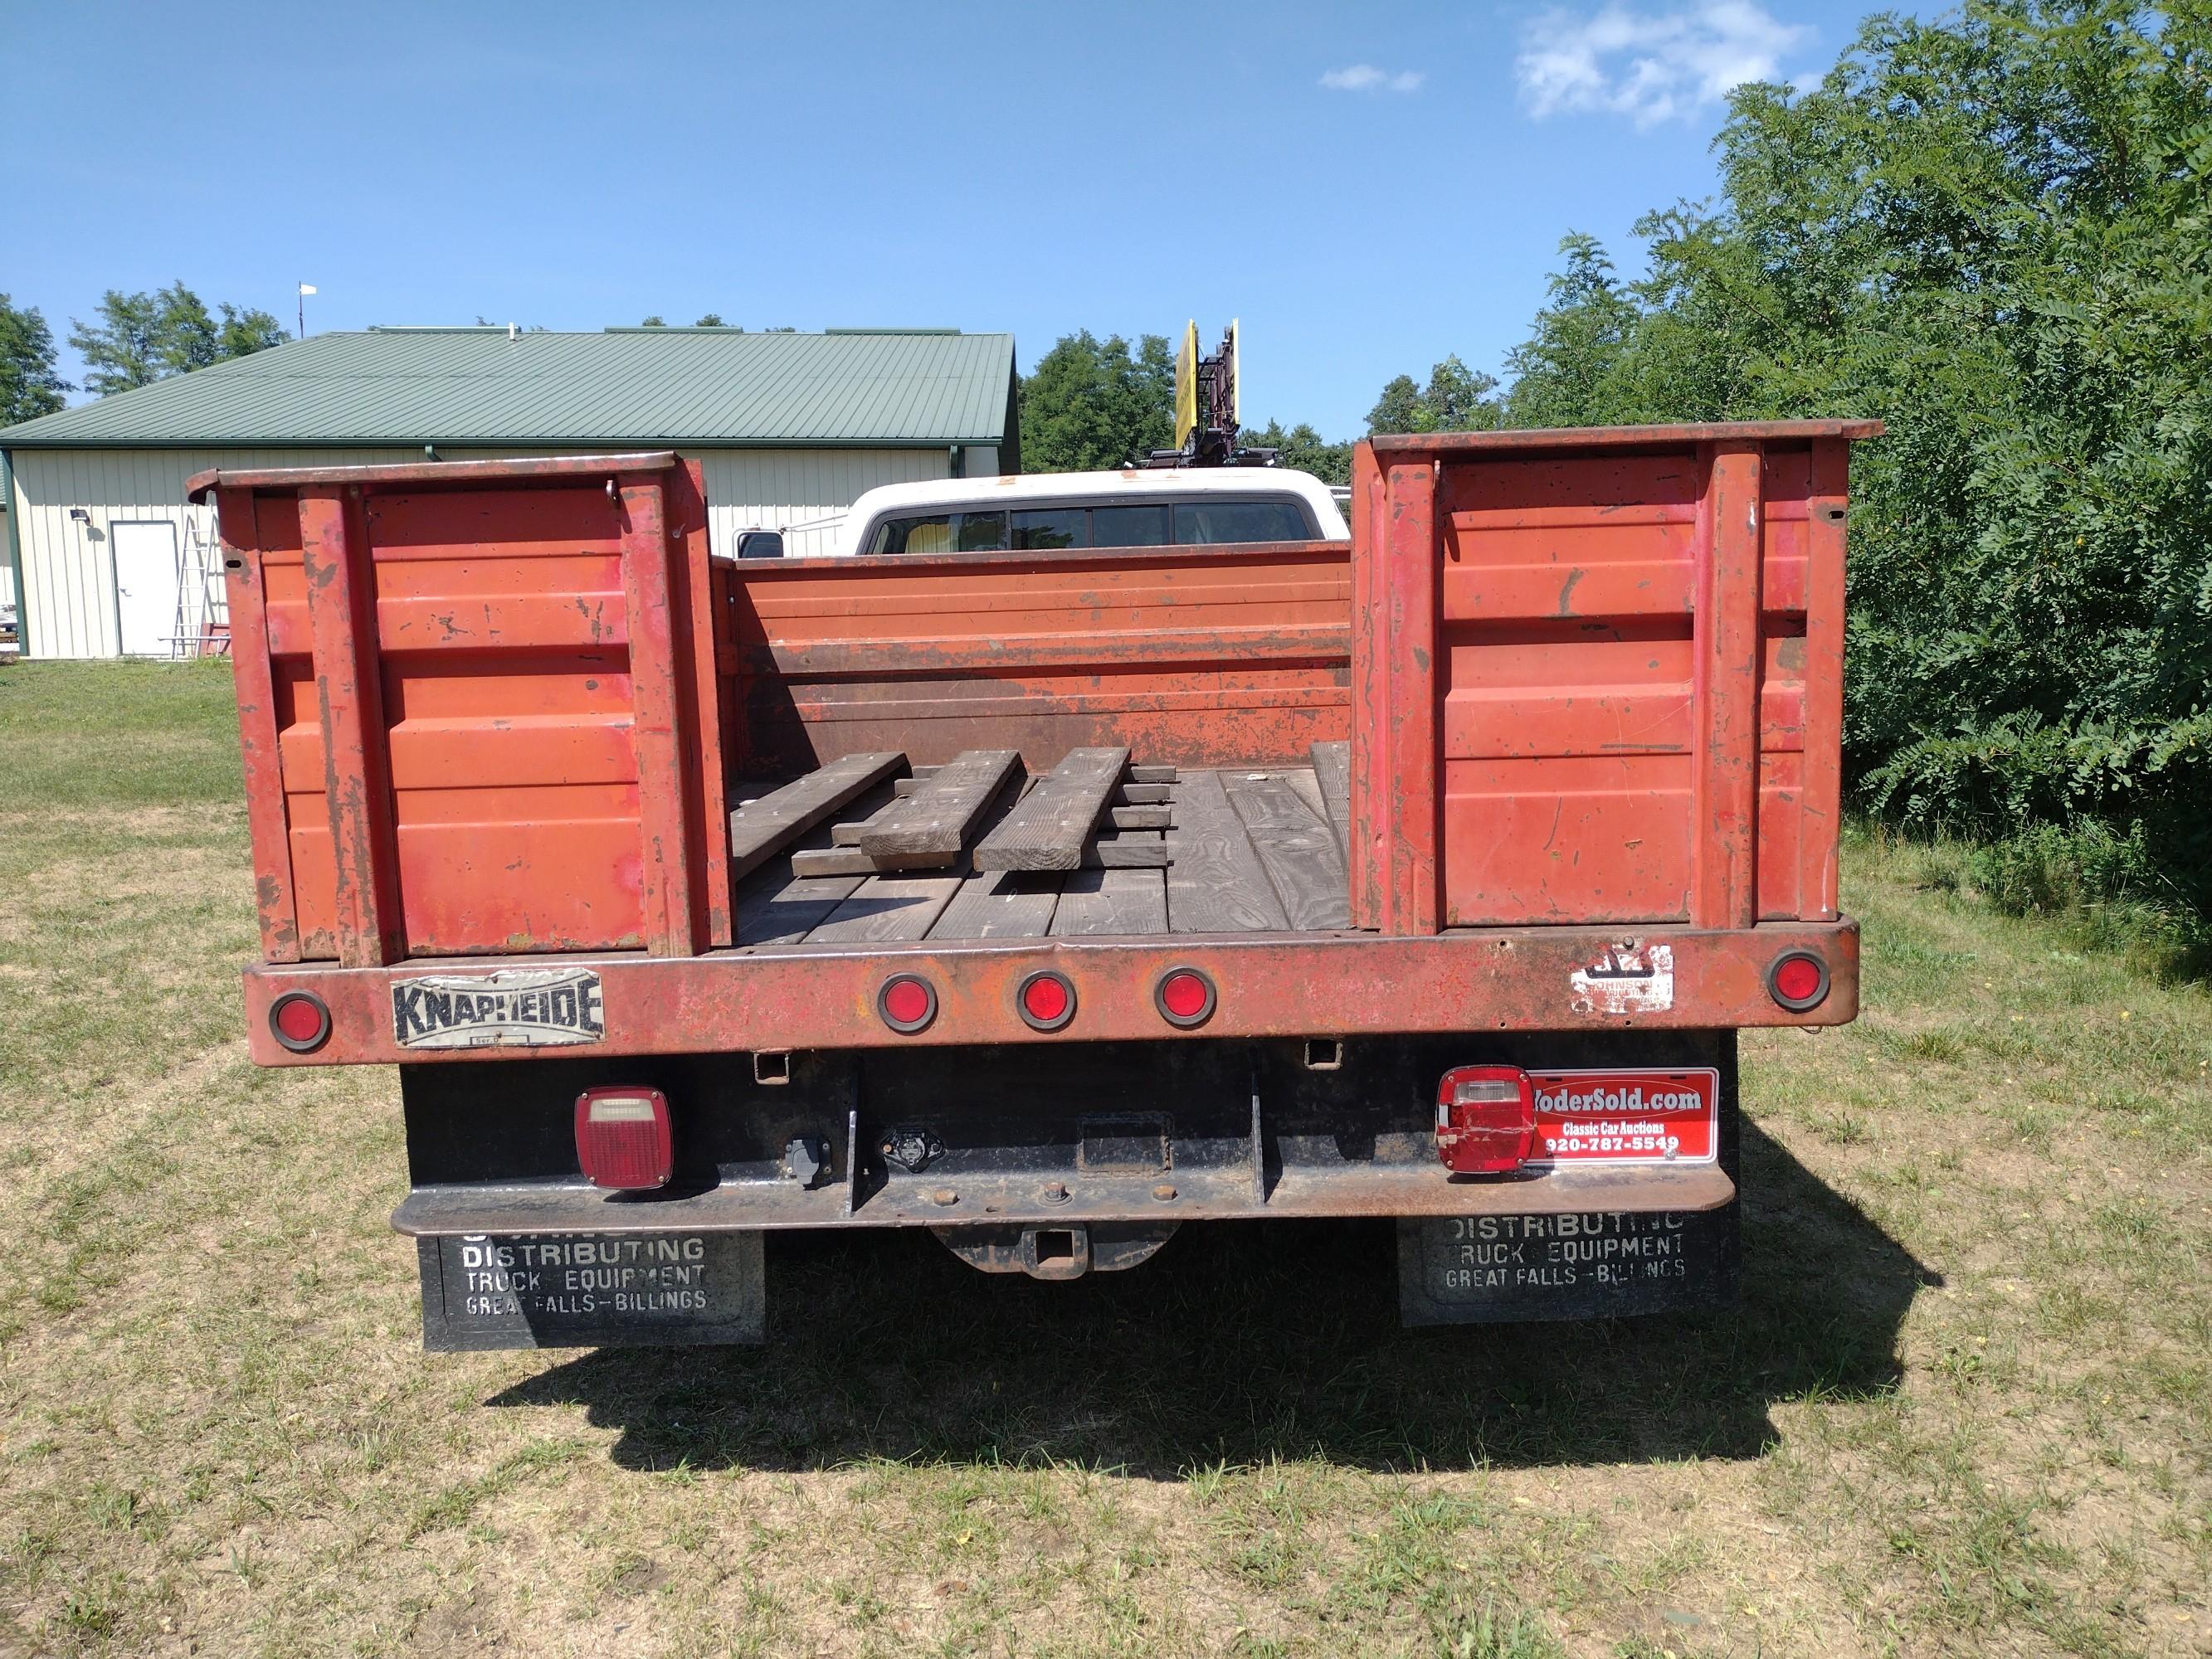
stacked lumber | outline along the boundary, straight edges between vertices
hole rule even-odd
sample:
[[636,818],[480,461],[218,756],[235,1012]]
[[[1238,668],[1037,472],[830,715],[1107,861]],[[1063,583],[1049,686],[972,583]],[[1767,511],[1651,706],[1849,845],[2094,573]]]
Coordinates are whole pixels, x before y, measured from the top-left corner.
[[902,753],[848,755],[738,805],[730,821],[733,875],[741,877],[787,851],[793,876],[801,879],[906,872],[1065,872],[1087,868],[1163,868],[1172,861],[1165,832],[1173,828],[1174,767],[1133,765],[1126,748],[1073,750],[1050,772],[1031,776],[1015,750],[967,750],[939,766],[909,766]]

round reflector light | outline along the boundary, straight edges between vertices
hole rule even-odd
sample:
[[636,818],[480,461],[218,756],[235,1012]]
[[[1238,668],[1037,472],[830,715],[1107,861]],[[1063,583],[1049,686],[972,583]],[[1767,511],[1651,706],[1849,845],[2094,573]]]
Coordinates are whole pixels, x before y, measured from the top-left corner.
[[1782,1006],[1792,1012],[1803,1012],[1816,1006],[1825,999],[1829,988],[1829,974],[1824,961],[1808,951],[1792,951],[1779,957],[1771,965],[1766,976],[1771,996]]
[[913,975],[899,975],[885,981],[878,994],[879,1016],[894,1030],[902,1033],[914,1033],[926,1028],[934,1018],[938,1005],[936,993],[927,981]]
[[295,991],[283,994],[272,1003],[269,1017],[272,1034],[280,1044],[291,1052],[306,1054],[319,1048],[330,1034],[331,1020],[327,1006],[319,997],[311,992]]
[[1214,1012],[1217,1000],[1214,984],[1207,975],[1195,969],[1180,968],[1168,971],[1156,984],[1155,1004],[1163,1018],[1171,1024],[1187,1030],[1204,1024]]
[[1059,1030],[1072,1020],[1077,1006],[1073,983],[1058,972],[1042,971],[1028,975],[1018,988],[1018,1004],[1022,1018],[1033,1028],[1043,1031]]

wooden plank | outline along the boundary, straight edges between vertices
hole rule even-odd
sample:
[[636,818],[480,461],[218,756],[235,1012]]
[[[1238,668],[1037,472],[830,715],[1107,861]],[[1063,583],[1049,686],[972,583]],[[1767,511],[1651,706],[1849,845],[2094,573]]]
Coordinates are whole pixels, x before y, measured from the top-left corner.
[[989,871],[965,881],[931,930],[930,938],[970,939],[1043,936],[1050,931],[1064,876],[1058,872]]
[[1328,822],[1336,833],[1340,846],[1348,850],[1350,820],[1350,745],[1348,742],[1316,742],[1310,744],[1310,754]]
[[1171,785],[1162,783],[1142,783],[1133,782],[1123,785],[1116,798],[1118,803],[1127,805],[1166,805],[1175,798]]
[[958,875],[878,876],[861,879],[850,896],[809,934],[809,943],[839,944],[868,944],[915,940],[924,938],[963,884]]
[[809,878],[769,869],[738,895],[736,943],[741,946],[800,942],[860,885],[863,877],[854,876]]
[[1004,749],[963,751],[943,767],[886,817],[871,824],[860,844],[879,869],[951,867],[1000,790],[1011,781],[1023,776],[1018,750]]
[[1218,775],[1210,771],[1187,771],[1177,786],[1178,824],[1168,842],[1173,860],[1166,880],[1170,930],[1177,933],[1224,933],[1287,930],[1290,922],[1237,811],[1230,803]]
[[1139,764],[1131,766],[1130,775],[1133,781],[1139,783],[1171,784],[1178,781],[1179,771],[1176,766],[1159,764]]
[[1309,768],[1280,768],[1279,775],[1299,796],[1316,819],[1327,826],[1328,817],[1319,784],[1313,771]]
[[1051,934],[1057,937],[1159,933],[1168,931],[1168,911],[1165,872],[1159,869],[1107,868],[1074,872],[1066,877],[1051,925]]
[[1173,860],[1173,849],[1159,831],[1130,831],[1116,836],[1101,837],[1085,848],[1085,867],[1158,869],[1168,866]]
[[806,878],[842,876],[864,876],[877,873],[877,867],[863,849],[856,846],[838,845],[827,848],[794,850],[789,859],[793,875]]
[[1350,927],[1349,885],[1344,853],[1334,833],[1282,773],[1229,772],[1221,775],[1228,797],[1249,833],[1251,842],[1273,884],[1291,927],[1303,931],[1345,929]]
[[1139,806],[1118,806],[1109,809],[1109,818],[1114,827],[1122,830],[1164,830],[1174,827],[1172,808],[1165,805],[1143,805]]
[[[793,850],[789,860],[772,862],[737,886],[738,945],[799,943],[846,898],[872,870],[869,866],[850,872],[801,868],[802,862],[832,848],[832,825],[823,824],[808,832]],[[890,785],[886,780],[854,802],[851,810],[871,812],[890,800]]]
[[741,806],[730,814],[729,846],[732,880],[744,877],[854,799],[904,768],[905,756],[893,750],[848,755]]
[[1097,747],[1072,750],[975,848],[974,864],[977,870],[1066,871],[1079,867],[1083,846],[1091,836],[1128,764],[1127,749]]
[[872,813],[858,814],[834,823],[828,829],[831,846],[858,848],[872,825],[891,811],[897,804],[896,799],[878,805]]

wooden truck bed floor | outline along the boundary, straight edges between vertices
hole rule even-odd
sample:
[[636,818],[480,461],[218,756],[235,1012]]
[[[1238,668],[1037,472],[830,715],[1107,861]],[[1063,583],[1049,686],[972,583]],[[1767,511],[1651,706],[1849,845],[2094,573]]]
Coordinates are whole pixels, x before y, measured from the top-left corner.
[[[1325,753],[1321,767],[1246,767],[1221,770],[1181,769],[1171,783],[1133,787],[1128,793],[1164,808],[1170,827],[1123,829],[1093,847],[1091,858],[1140,866],[1051,871],[975,870],[968,854],[957,869],[816,875],[795,872],[789,852],[775,857],[742,882],[737,893],[737,945],[867,945],[925,940],[1344,931],[1350,926],[1342,796]],[[857,798],[837,815],[848,844],[858,825],[894,798],[888,783]],[[840,825],[825,823],[792,845],[801,858],[839,845]],[[996,817],[1011,809],[1018,792],[1009,791]]]

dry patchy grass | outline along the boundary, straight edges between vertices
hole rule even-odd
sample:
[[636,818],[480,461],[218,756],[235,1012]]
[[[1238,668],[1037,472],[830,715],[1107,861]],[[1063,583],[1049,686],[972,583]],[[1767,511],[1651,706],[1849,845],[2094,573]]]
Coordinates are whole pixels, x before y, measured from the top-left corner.
[[1854,844],[1849,897],[1866,924],[1868,1017],[1850,1030],[1746,1038],[1747,1294],[1728,1316],[1570,1328],[1399,1331],[1387,1229],[1296,1225],[1189,1231],[1138,1273],[1066,1286],[985,1278],[912,1237],[775,1242],[768,1351],[426,1356],[418,1352],[412,1253],[384,1224],[404,1181],[393,1079],[383,1071],[255,1071],[238,1042],[235,969],[253,948],[226,681],[218,671],[29,665],[0,678],[0,1200],[11,1261],[0,1286],[0,1652],[1322,1654],[1374,1650],[1476,1656],[2205,1652],[2212,1620],[2207,1451],[2212,1005],[1926,883],[1911,849]]

